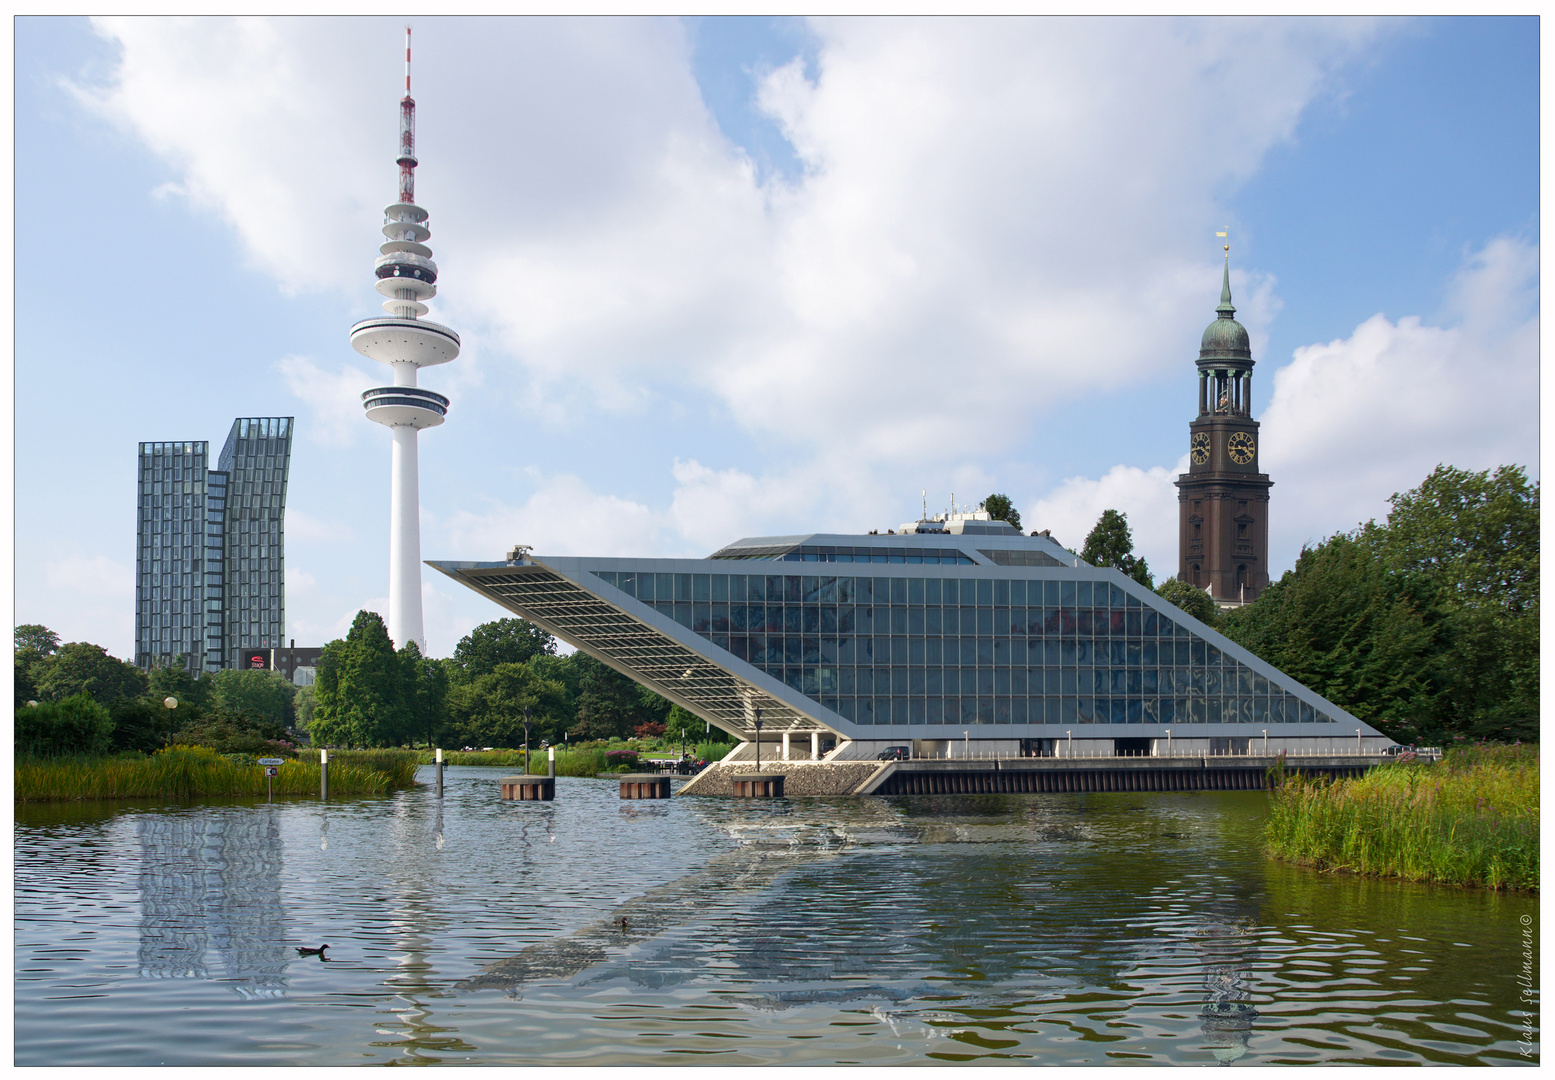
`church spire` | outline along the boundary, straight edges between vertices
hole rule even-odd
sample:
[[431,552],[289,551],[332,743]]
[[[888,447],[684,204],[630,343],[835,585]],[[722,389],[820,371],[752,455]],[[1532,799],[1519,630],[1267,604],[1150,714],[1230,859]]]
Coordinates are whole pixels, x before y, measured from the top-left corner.
[[1219,304],[1216,310],[1219,317],[1223,319],[1233,319],[1236,310],[1232,303],[1229,279],[1229,244],[1224,247],[1225,255],[1225,267],[1223,277],[1223,285]]

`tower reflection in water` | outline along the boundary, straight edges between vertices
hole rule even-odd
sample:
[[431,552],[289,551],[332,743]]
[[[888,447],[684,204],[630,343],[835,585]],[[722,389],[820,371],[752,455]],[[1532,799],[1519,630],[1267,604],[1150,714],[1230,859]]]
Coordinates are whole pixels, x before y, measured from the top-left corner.
[[1256,922],[1250,916],[1219,918],[1211,916],[1199,928],[1196,945],[1203,965],[1204,999],[1200,1012],[1201,1026],[1207,1046],[1219,1063],[1226,1065],[1243,1057],[1248,1051],[1253,1022],[1260,1015],[1252,1003],[1249,982],[1251,968],[1255,958]]
[[242,998],[284,997],[286,986],[285,920],[280,887],[282,846],[274,816],[262,810],[235,807],[206,809],[179,815],[142,815],[135,826],[141,854],[138,881],[142,910],[138,959],[142,978],[220,979]]

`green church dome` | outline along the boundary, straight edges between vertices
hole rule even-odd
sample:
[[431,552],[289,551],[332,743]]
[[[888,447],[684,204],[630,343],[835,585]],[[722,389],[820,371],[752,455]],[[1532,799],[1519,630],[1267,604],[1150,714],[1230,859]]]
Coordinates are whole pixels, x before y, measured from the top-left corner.
[[1217,319],[1205,329],[1201,342],[1200,361],[1217,360],[1238,360],[1251,362],[1250,338],[1246,329],[1234,319],[1235,309],[1232,304],[1229,281],[1229,260],[1227,259],[1220,302],[1217,308]]

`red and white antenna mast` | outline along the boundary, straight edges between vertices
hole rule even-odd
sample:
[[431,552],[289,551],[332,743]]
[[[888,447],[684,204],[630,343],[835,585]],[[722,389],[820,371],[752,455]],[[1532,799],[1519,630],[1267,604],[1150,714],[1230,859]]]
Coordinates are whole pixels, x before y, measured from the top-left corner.
[[406,26],[405,73],[405,94],[400,104],[400,142],[397,162],[400,167],[399,194],[398,202],[405,204],[414,204],[414,170],[417,164],[414,145],[415,103],[411,95],[411,28]]

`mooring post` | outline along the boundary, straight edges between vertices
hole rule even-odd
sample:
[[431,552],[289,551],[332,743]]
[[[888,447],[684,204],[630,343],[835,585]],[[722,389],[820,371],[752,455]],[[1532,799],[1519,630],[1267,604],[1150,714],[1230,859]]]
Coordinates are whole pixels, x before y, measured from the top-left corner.
[[556,775],[556,751],[554,746],[548,747],[548,774],[553,780]]
[[328,752],[327,748],[320,748],[320,799],[327,800],[329,796],[328,781]]
[[435,772],[436,776],[436,796],[439,798],[443,797],[444,792],[443,775],[444,766],[442,749],[438,748],[436,751]]

